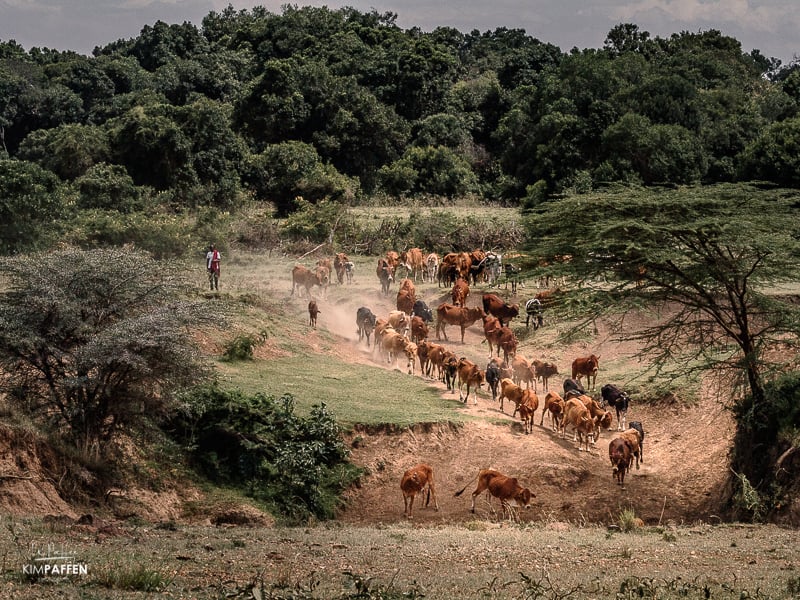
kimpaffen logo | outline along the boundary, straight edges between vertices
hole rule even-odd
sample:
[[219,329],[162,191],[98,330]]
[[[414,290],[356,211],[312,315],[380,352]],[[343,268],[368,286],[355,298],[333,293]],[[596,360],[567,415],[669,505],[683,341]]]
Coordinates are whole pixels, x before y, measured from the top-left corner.
[[88,565],[76,560],[76,554],[65,550],[64,546],[57,547],[53,544],[49,544],[44,548],[37,548],[30,562],[23,565],[22,570],[24,575],[37,577],[84,576],[88,574]]

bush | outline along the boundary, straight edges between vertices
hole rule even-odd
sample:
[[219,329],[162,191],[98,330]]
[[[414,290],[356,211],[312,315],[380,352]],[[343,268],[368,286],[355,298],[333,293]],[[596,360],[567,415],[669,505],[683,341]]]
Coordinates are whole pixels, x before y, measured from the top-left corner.
[[14,257],[0,264],[0,273],[8,283],[8,290],[0,295],[0,368],[4,373],[0,387],[21,410],[49,431],[85,450],[111,440],[120,429],[141,431],[171,409],[174,392],[182,386],[198,384],[208,373],[190,333],[192,327],[212,322],[212,316],[183,300],[185,290],[176,264],[158,264],[145,254],[123,250],[98,250],[87,252],[70,249],[56,252]]
[[196,239],[185,219],[178,216],[166,214],[154,214],[139,212],[124,214],[114,210],[87,210],[79,212],[73,219],[67,241],[83,248],[94,248],[131,245],[149,252],[157,259],[172,258],[183,256],[196,243]]
[[778,486],[775,462],[788,446],[786,440],[794,440],[800,430],[800,373],[796,372],[782,376],[765,387],[765,399],[757,404],[749,396],[734,406],[733,412],[738,425],[732,453],[732,468],[735,475],[733,482],[732,506],[737,512],[755,520],[760,520],[782,502],[785,490],[800,487],[800,481],[782,480]]
[[247,396],[237,391],[223,391],[216,387],[198,388],[185,396],[183,408],[168,428],[177,441],[186,447],[196,468],[215,483],[236,486],[266,505],[289,522],[298,523],[312,518],[330,519],[339,505],[341,492],[358,479],[362,471],[348,461],[348,451],[341,438],[340,429],[324,404],[314,406],[306,419],[295,415],[293,396],[285,395],[278,399],[260,394]]

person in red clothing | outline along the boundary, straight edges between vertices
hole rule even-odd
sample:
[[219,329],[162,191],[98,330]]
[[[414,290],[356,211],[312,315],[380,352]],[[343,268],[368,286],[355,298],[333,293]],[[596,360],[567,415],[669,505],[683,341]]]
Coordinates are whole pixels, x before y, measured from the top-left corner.
[[206,255],[207,268],[210,287],[211,291],[218,290],[219,279],[220,273],[220,267],[221,255],[214,244],[211,244]]

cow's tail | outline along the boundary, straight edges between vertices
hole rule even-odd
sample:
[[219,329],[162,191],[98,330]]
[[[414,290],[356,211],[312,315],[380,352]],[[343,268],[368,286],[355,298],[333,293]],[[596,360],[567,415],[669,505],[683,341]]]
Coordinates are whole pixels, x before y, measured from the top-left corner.
[[454,497],[458,497],[462,495],[467,488],[474,482],[477,480],[479,475],[476,475],[476,477],[469,481],[461,490],[457,491],[454,495]]

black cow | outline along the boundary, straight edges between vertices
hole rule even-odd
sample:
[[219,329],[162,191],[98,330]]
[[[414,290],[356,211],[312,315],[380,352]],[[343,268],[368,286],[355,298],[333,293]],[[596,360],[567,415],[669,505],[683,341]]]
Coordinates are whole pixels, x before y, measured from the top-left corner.
[[496,359],[491,359],[487,366],[485,373],[485,379],[488,384],[492,394],[492,400],[496,402],[497,396],[499,382],[502,377],[501,367]]
[[532,298],[526,302],[525,306],[526,316],[526,329],[532,319],[533,321],[534,330],[536,330],[543,325],[543,315],[541,301],[537,298]]
[[423,300],[418,299],[415,302],[412,309],[412,315],[416,315],[423,319],[427,323],[433,321],[433,317],[431,309],[428,306]]
[[645,436],[645,432],[644,432],[642,423],[638,421],[634,421],[629,423],[629,427],[638,431],[640,435],[640,455],[639,459],[643,464],[643,443]]
[[565,401],[571,398],[586,394],[586,391],[578,380],[570,378],[564,380],[563,386],[564,394],[564,399]]
[[369,308],[361,306],[357,311],[356,323],[358,328],[357,332],[359,336],[359,341],[361,341],[362,337],[366,336],[368,348],[370,344],[370,337],[376,325],[376,316]]
[[626,392],[620,389],[616,386],[612,384],[606,384],[601,389],[602,398],[604,402],[615,409],[618,423],[618,432],[626,429],[625,423],[627,410],[628,410],[630,399]]

